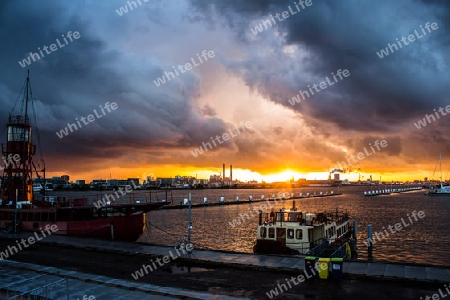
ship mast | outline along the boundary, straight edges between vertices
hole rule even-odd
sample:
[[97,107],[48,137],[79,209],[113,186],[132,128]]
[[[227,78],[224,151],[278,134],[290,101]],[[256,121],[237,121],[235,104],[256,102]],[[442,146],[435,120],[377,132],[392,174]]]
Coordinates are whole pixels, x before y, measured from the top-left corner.
[[16,207],[16,201],[33,201],[32,183],[32,168],[33,164],[32,159],[37,147],[32,143],[32,127],[28,115],[28,107],[29,95],[31,91],[29,74],[29,70],[25,85],[24,110],[23,115],[9,115],[7,126],[7,141],[6,145],[2,144],[3,161],[1,163],[4,167],[4,172],[1,183],[2,205],[13,204],[13,207]]
[[441,188],[443,188],[442,179],[442,157],[441,152],[439,153],[440,157],[440,182]]

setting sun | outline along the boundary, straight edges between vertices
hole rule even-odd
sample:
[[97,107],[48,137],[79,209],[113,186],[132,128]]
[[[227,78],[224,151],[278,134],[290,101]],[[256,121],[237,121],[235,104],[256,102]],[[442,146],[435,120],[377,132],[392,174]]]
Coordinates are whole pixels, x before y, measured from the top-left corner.
[[306,178],[306,175],[301,173],[290,170],[285,170],[285,171],[278,173],[273,174],[265,175],[262,176],[263,180],[267,182],[279,182],[288,181],[292,179],[297,180],[301,178]]

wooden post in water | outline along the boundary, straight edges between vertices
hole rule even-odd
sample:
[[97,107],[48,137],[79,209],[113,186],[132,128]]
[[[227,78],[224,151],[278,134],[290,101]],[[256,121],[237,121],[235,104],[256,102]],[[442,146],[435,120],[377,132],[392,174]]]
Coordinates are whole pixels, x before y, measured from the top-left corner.
[[114,222],[112,222],[111,224],[110,222],[111,235],[111,239],[114,240]]
[[[192,229],[191,222],[191,192],[189,192],[188,209],[188,237],[187,246],[188,244],[190,248],[191,246],[191,227]],[[192,249],[187,251],[188,253],[189,258],[192,250]]]
[[372,237],[372,226],[370,223],[368,226],[368,258],[371,259],[372,259],[372,252],[373,248]]

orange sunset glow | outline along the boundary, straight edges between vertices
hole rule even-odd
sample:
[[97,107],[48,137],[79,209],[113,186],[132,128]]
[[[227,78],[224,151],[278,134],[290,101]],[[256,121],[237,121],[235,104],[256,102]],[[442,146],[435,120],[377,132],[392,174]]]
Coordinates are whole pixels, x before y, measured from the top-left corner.
[[[145,8],[133,10],[133,18],[120,17],[113,22],[97,19],[96,11],[110,8],[108,3],[98,3],[95,9],[84,11],[83,16],[96,24],[89,25],[81,20],[76,21],[77,28],[58,33],[56,37],[77,30],[79,36],[60,50],[44,56],[22,68],[28,58],[25,54],[51,43],[47,36],[30,35],[25,46],[11,31],[11,43],[1,59],[7,72],[0,76],[1,119],[6,121],[10,111],[20,109],[20,105],[13,106],[29,68],[35,109],[32,119],[40,134],[34,133],[33,141],[44,158],[47,176],[69,175],[71,180],[116,179],[135,177],[143,178],[150,174],[155,177],[191,176],[204,179],[221,174],[223,163],[234,166],[233,180],[276,182],[302,178],[323,180],[338,172],[342,180],[379,180],[383,181],[437,179],[440,175],[436,170],[440,151],[443,157],[442,172],[444,177],[450,167],[449,118],[444,116],[448,98],[445,88],[448,72],[442,71],[446,56],[434,46],[436,52],[427,63],[420,64],[421,72],[410,71],[412,57],[423,57],[418,43],[381,59],[375,52],[394,39],[390,29],[382,36],[370,26],[366,28],[370,43],[364,42],[353,30],[345,30],[341,33],[327,33],[318,41],[316,35],[305,35],[302,18],[292,18],[290,27],[275,27],[260,33],[253,33],[248,19],[244,18],[242,26],[207,26],[200,22],[188,22],[184,17],[187,10],[193,19],[202,21],[208,6],[196,9],[185,3],[176,4],[167,2],[164,11],[158,4],[149,4],[166,23],[149,20]],[[434,44],[445,31],[435,30],[425,37]],[[230,16],[220,10],[211,12],[226,25]],[[307,8],[314,14],[319,9],[322,3]],[[73,64],[69,71],[62,67],[62,61]],[[99,26],[101,35],[92,31],[90,26]],[[82,52],[83,58],[82,68],[77,63]],[[362,56],[357,60],[351,53],[358,53]],[[140,29],[123,32],[125,27]]]

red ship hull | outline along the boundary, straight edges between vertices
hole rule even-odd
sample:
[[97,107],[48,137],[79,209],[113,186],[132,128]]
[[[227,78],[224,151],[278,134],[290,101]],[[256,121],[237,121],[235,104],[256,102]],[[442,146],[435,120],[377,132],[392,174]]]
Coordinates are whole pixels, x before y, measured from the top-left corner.
[[57,225],[57,231],[53,234],[106,239],[112,239],[128,241],[136,241],[143,233],[145,226],[145,213],[151,210],[156,209],[167,204],[164,202],[155,202],[151,203],[113,205],[98,209],[93,206],[67,207],[59,208],[32,207],[30,204],[28,207],[15,210],[11,208],[0,208],[0,227],[9,231],[13,230],[14,219],[15,220],[19,231],[40,232],[40,230],[53,225]]
[[[79,221],[21,221],[18,227],[18,231],[40,232],[40,228],[44,229],[47,226],[56,225],[58,229],[54,234],[58,235],[62,235],[97,238],[104,239],[112,239],[112,225],[113,223],[114,239],[128,241],[136,241],[144,231],[145,225],[144,214],[138,214],[140,215],[124,216],[117,216],[98,219]],[[4,227],[10,221],[0,220],[0,227]]]

